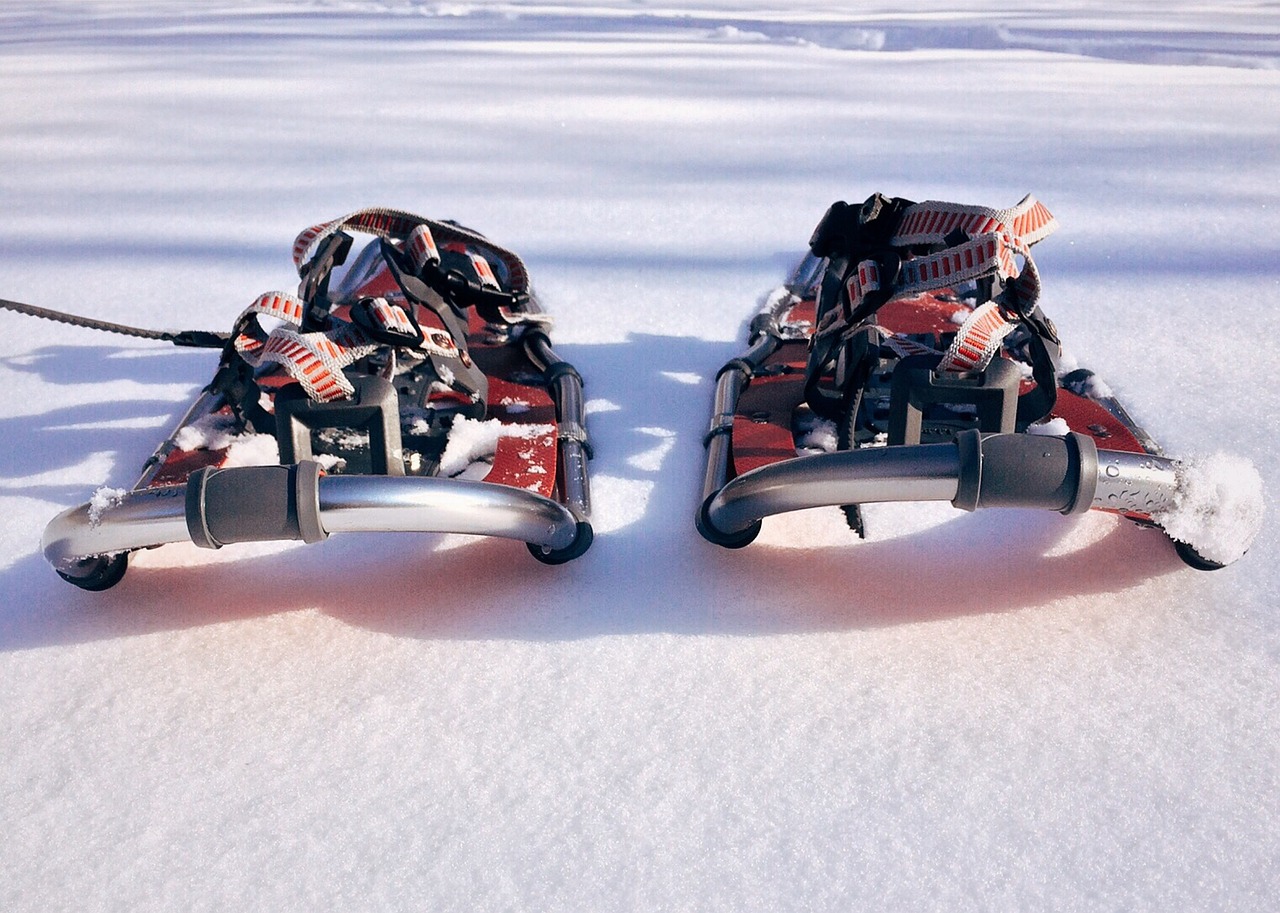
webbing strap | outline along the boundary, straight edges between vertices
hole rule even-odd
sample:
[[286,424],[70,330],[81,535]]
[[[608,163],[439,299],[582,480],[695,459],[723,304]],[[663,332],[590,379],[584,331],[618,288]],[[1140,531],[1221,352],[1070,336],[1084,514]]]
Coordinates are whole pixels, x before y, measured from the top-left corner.
[[[250,366],[255,368],[264,363],[277,363],[303,388],[311,399],[321,402],[352,396],[354,388],[341,369],[379,348],[360,328],[348,323],[336,323],[326,332],[301,333],[299,329],[305,304],[298,297],[285,292],[268,292],[258,297],[242,314],[236,325],[239,330],[234,341],[234,348]],[[261,330],[253,332],[248,317],[262,315],[278,319],[283,322],[263,337]]]
[[1043,205],[1029,194],[1014,207],[1002,209],[934,201],[928,201],[910,206],[904,211],[892,243],[896,245],[912,245],[946,243],[947,237],[959,230],[971,237],[988,234],[1006,232],[1022,240],[1028,246],[1046,237],[1058,227],[1057,221]]
[[984,370],[997,355],[1004,338],[1015,326],[1007,320],[996,303],[989,301],[976,308],[965,320],[938,366],[939,372],[956,374]]
[[490,265],[485,259],[474,251],[468,250],[467,254],[481,286],[494,290],[500,290],[501,286]]
[[866,299],[867,295],[882,289],[880,264],[876,260],[869,259],[859,262],[846,281],[846,288],[851,306],[855,308]]
[[405,248],[415,269],[420,273],[427,267],[439,266],[441,259],[439,249],[429,228],[426,224],[419,224],[412,229],[405,241]]
[[[810,250],[825,263],[816,291],[816,322],[805,370],[805,399],[817,413],[833,418],[849,396],[838,360],[887,302],[977,282],[978,306],[959,328],[946,353],[938,353],[938,372],[955,374],[985,370],[998,355],[1004,339],[1015,327],[1024,326],[1035,388],[1019,395],[1017,421],[1023,424],[1045,415],[1052,407],[1056,393],[1058,339],[1052,324],[1039,310],[1040,278],[1029,249],[1059,227],[1051,213],[1030,194],[1007,210],[935,201],[919,203],[875,195],[858,208],[839,201],[827,211],[810,240]],[[891,338],[883,343],[898,355],[919,354],[909,339]],[[836,390],[826,383],[832,377]]]
[[[350,231],[371,234],[380,240],[385,264],[410,302],[403,308],[378,298],[353,305],[352,319],[365,334],[364,343],[406,345],[426,352],[448,385],[483,400],[485,379],[466,354],[467,322],[459,310],[473,304],[485,319],[499,319],[511,324],[533,322],[541,317],[534,308],[523,312],[531,297],[525,264],[515,253],[494,244],[480,234],[450,222],[439,222],[396,209],[368,208],[307,228],[296,237],[292,257],[303,282],[299,292],[310,300],[308,288],[315,285],[317,262],[327,276],[328,264],[320,261],[330,239]],[[317,399],[349,395],[341,368],[366,354],[362,346],[354,344],[341,325],[322,333],[305,334],[282,328],[278,345],[263,348],[261,357],[275,359]],[[412,308],[416,305],[429,309],[442,321],[448,333],[417,327]],[[460,255],[465,265],[459,272],[442,255],[442,248]],[[450,364],[435,364],[436,358],[451,359]],[[507,290],[495,270],[503,271]]]
[[263,362],[273,362],[281,365],[292,378],[300,383],[310,398],[321,403],[352,396],[355,388],[342,372],[342,368],[376,350],[378,346],[367,343],[366,336],[350,324],[339,324],[336,328],[325,332],[302,333],[283,327],[275,329],[257,353],[241,352],[242,356],[254,367]]
[[300,326],[305,308],[305,303],[297,296],[284,291],[262,293],[237,319],[237,325],[243,323],[248,315],[258,314],[279,319],[295,326]]
[[[885,301],[955,286],[965,282],[994,276],[1011,285],[1017,316],[987,302],[968,317],[939,367],[949,374],[984,369],[999,351],[1000,342],[1014,326],[1009,320],[1032,313],[1040,293],[1040,277],[1030,254],[1030,246],[1052,233],[1059,225],[1047,208],[1029,194],[1015,206],[1005,209],[932,201],[910,205],[903,210],[888,245],[904,254],[900,259],[890,254],[894,276],[882,276],[883,264],[872,256],[859,260],[844,280],[847,303],[826,313],[815,334],[819,338],[848,331]],[[910,249],[921,247],[942,249],[910,255]]]
[[[234,348],[252,368],[270,362],[280,365],[290,377],[300,383],[310,398],[322,402],[353,395],[354,388],[341,369],[379,349],[378,330],[418,339],[413,347],[431,356],[460,360],[463,353],[447,331],[433,327],[417,328],[402,307],[383,298],[368,299],[364,312],[373,323],[372,333],[352,323],[333,321],[328,331],[303,333],[299,329],[304,305],[300,298],[285,292],[268,292],[258,297],[242,314],[236,325],[238,330],[234,340]],[[256,314],[281,320],[281,324],[267,333],[247,320]]]
[[1003,210],[933,201],[909,206],[902,215],[891,242],[895,245],[946,245],[945,249],[906,260],[900,269],[901,285],[894,294],[908,294],[990,276],[1007,282],[998,301],[986,301],[967,317],[937,368],[942,374],[984,370],[997,355],[1003,340],[1019,321],[1027,328],[1035,390],[1019,397],[1018,422],[1030,422],[1048,413],[1056,398],[1055,357],[1049,349],[1058,342],[1052,325],[1037,309],[1041,286],[1038,270],[1029,249],[1059,227],[1050,211],[1029,194],[1015,206]]
[[389,302],[384,298],[379,297],[369,300],[368,316],[373,320],[375,325],[381,329],[403,337],[415,337],[421,334],[419,329],[413,322],[406,311],[398,305]]
[[[354,212],[334,220],[309,227],[298,235],[293,245],[293,261],[301,274],[321,242],[334,233],[347,229],[368,233],[387,240],[407,239],[414,263],[420,270],[424,263],[438,264],[440,259],[437,245],[455,243],[479,247],[494,254],[507,268],[512,293],[528,293],[530,284],[527,270],[519,255],[495,244],[480,234],[455,224],[432,220],[396,209],[369,208]],[[421,255],[415,252],[415,245],[423,245],[424,251]],[[414,232],[419,226],[426,229],[425,234]]]
[[[1042,204],[1029,194],[1016,206],[1005,210],[930,201],[907,207],[889,244],[896,248],[947,245],[943,250],[902,258],[890,297],[906,297],[988,276],[1016,281],[1018,297],[1029,312],[1039,295],[1039,278],[1028,248],[1057,229],[1057,221]],[[850,313],[856,313],[869,293],[883,290],[879,262],[869,259],[860,261],[845,281]],[[1022,257],[1025,267],[1019,269],[1016,258]],[[959,231],[963,240],[954,241]]]
[[938,358],[937,370],[941,373],[961,373],[984,370],[995,357],[1004,338],[1014,327],[1003,316],[994,302],[987,302],[970,313],[959,329],[945,353],[905,335],[892,333],[879,326],[881,343],[898,357],[929,355]]
[[923,255],[904,261],[901,266],[901,281],[894,291],[902,295],[914,295],[924,291],[934,290],[981,277],[995,275],[1006,280],[1018,275],[1018,270],[1014,255],[1025,250],[1016,238],[1003,233],[988,233],[935,253]]
[[900,358],[914,356],[931,355],[939,358],[944,354],[936,349],[901,334],[892,334],[882,328],[878,328],[881,335],[881,343]]

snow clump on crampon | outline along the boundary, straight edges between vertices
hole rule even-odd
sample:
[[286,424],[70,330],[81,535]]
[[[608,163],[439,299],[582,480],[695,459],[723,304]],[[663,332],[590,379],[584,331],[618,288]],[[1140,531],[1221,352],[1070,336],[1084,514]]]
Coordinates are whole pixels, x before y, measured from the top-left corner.
[[453,419],[446,447],[440,459],[439,475],[449,477],[459,476],[474,462],[491,459],[496,452],[499,439],[503,437],[513,437],[528,439],[556,432],[554,426],[541,424],[519,425],[506,424],[496,419],[483,421],[460,417]]
[[1223,565],[1233,562],[1246,552],[1261,528],[1264,506],[1261,475],[1248,459],[1224,453],[1219,453],[1209,457],[1184,462],[1177,468],[1178,490],[1172,508],[1152,516],[1172,539],[1188,544],[1204,559]]
[[174,445],[179,449],[187,451],[224,449],[230,446],[238,432],[235,419],[230,413],[214,412],[203,416],[180,429],[174,436]]

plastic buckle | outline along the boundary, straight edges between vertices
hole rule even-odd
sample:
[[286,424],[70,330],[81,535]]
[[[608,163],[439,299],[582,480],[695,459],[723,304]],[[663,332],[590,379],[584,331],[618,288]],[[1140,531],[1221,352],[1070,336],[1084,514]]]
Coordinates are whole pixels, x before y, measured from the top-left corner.
[[307,460],[322,462],[341,460],[346,464],[341,471],[349,473],[400,476],[405,474],[397,393],[389,381],[375,375],[347,375],[356,390],[350,399],[319,402],[310,399],[300,385],[290,385],[281,389],[275,398],[276,432],[282,464],[287,465]]

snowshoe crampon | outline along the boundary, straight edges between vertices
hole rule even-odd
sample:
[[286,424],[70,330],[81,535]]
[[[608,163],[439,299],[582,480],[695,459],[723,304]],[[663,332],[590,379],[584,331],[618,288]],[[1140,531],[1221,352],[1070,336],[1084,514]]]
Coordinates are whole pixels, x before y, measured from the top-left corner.
[[965,510],[992,507],[1042,508],[1069,515],[1098,508],[1165,531],[1186,563],[1200,569],[1217,569],[1243,555],[1262,524],[1261,477],[1247,461],[1225,456],[1184,463],[1166,457],[1097,376],[1065,357],[1055,327],[1039,307],[1040,280],[1029,248],[1057,228],[1052,214],[1031,196],[1008,210],[934,202],[919,203],[875,195],[860,206],[835,203],[810,238],[810,253],[750,324],[749,350],[720,370],[707,437],[704,490],[695,524],[705,539],[731,549],[753,542],[766,515],[839,504],[858,535],[866,535],[862,503],[941,500]]
[[131,490],[99,490],[90,502],[64,512],[47,525],[43,553],[62,577],[88,590],[105,589],[122,579],[130,552],[180,540],[215,549],[231,543],[273,540],[319,541],[338,531],[456,532],[521,539],[540,562],[559,564],[583,554],[592,541],[581,377],[551,349],[548,318],[541,312],[521,258],[462,226],[384,209],[369,209],[305,230],[292,249],[301,280],[298,293],[269,292],[246,308],[226,340],[217,372],[171,436],[160,446]]

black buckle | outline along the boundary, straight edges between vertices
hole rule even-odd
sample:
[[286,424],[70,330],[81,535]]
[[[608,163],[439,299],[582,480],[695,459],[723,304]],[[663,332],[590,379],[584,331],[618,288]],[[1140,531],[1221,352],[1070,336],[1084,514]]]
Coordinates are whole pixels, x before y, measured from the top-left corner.
[[378,376],[348,374],[348,378],[356,389],[350,399],[319,402],[310,399],[299,384],[286,385],[275,397],[276,434],[282,463],[286,465],[325,456],[341,459],[346,473],[401,476],[405,474],[402,446],[398,395],[390,382]]
[[352,322],[362,330],[369,338],[378,343],[398,348],[405,347],[418,347],[424,340],[424,336],[412,313],[413,308],[411,304],[401,310],[407,316],[413,332],[403,332],[392,327],[385,326],[378,322],[372,314],[376,304],[376,298],[362,298],[350,307],[350,315]]

